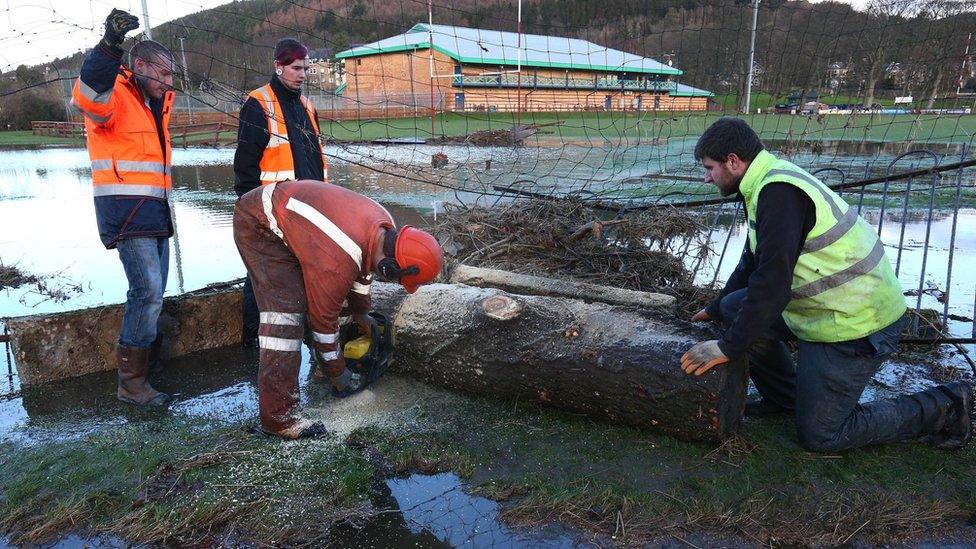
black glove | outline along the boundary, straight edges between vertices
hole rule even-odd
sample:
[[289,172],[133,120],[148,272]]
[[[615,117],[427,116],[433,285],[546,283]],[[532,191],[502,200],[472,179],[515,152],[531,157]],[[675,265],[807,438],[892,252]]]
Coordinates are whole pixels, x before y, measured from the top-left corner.
[[105,33],[103,37],[103,43],[109,47],[120,48],[126,34],[127,33],[139,27],[139,18],[125,11],[114,8],[105,21]]
[[367,314],[357,314],[353,315],[353,319],[357,326],[359,332],[361,336],[365,336],[372,339],[378,332],[378,325],[375,319]]
[[352,372],[349,368],[345,368],[341,374],[331,380],[333,397],[342,398],[352,395],[365,387],[364,380],[361,374]]

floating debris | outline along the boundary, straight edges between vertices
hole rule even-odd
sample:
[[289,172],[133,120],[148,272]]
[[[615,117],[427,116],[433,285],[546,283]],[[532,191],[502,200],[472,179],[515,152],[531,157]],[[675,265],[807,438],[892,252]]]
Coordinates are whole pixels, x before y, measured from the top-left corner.
[[439,152],[432,155],[431,159],[431,163],[434,168],[439,168],[447,166],[448,162],[448,158],[446,154],[442,152]]

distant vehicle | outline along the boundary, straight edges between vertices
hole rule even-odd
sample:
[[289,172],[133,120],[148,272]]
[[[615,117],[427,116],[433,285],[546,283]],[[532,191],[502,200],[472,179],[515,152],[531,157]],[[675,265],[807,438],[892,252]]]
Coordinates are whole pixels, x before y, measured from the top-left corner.
[[774,113],[779,114],[795,114],[799,105],[792,103],[787,104],[776,104],[774,107]]
[[828,110],[829,106],[826,104],[814,101],[804,103],[801,114],[818,114],[822,111]]

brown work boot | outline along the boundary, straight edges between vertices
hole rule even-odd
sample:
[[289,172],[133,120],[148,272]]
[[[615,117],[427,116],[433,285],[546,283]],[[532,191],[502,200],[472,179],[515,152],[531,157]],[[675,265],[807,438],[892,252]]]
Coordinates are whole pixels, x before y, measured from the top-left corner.
[[169,402],[170,396],[151,387],[147,380],[150,348],[131,347],[118,344],[116,351],[118,374],[118,381],[117,398],[122,401],[139,406],[163,406]]
[[292,425],[284,429],[277,431],[271,430],[263,426],[260,427],[260,431],[267,435],[276,436],[288,440],[293,440],[307,438],[320,438],[331,434],[321,422],[300,418],[295,421]]

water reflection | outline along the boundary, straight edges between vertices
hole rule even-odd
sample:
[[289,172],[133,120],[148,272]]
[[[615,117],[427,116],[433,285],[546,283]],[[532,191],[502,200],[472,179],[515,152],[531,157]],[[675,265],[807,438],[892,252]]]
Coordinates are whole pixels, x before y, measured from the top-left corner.
[[[59,303],[26,288],[0,293],[0,317],[63,311],[124,301],[127,284],[115,251],[105,251],[98,238],[90,184],[89,158],[84,148],[0,151],[0,238],[1,260],[6,265],[16,265],[25,272],[48,276],[57,275],[52,283],[81,284],[83,292]],[[172,242],[171,281],[165,295],[173,295],[242,276],[244,269],[232,238],[232,216],[236,196],[233,190],[233,149],[174,150],[174,172],[173,211],[177,234]],[[454,200],[442,190],[431,185],[405,184],[397,176],[380,174],[340,161],[330,171],[333,181],[370,195],[383,203],[399,223],[420,224],[420,212],[431,211],[433,201]]]
[[374,504],[381,509],[398,512],[380,514],[358,529],[340,527],[331,542],[337,546],[358,548],[387,547],[495,547],[510,548],[533,547],[561,548],[579,546],[571,538],[558,532],[516,532],[499,521],[499,504],[494,501],[467,493],[459,478],[453,472],[431,475],[414,474],[406,478],[389,480],[377,488]]

